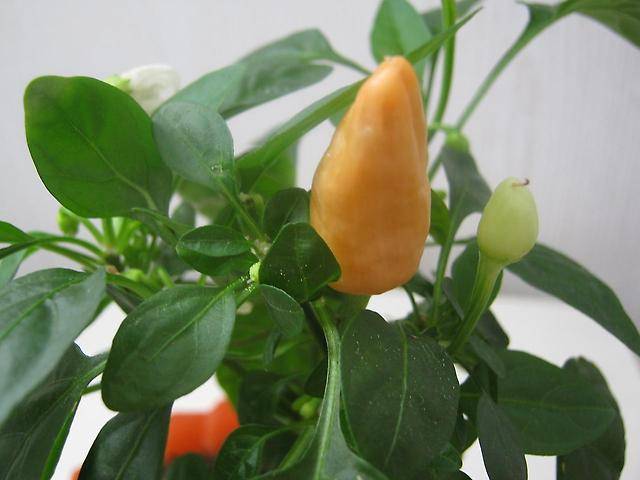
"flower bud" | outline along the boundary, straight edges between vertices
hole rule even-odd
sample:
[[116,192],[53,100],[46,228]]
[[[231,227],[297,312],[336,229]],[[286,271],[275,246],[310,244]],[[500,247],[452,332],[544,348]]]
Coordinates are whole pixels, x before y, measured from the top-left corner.
[[477,238],[479,249],[488,258],[503,265],[507,265],[518,261],[531,250],[536,242],[538,234],[538,215],[534,198],[527,186],[528,180],[522,181],[516,178],[509,177],[498,185],[485,207],[478,227]]
[[60,230],[64,234],[68,236],[74,236],[78,233],[79,221],[73,214],[63,207],[58,210],[57,219],[57,223]]
[[331,249],[341,268],[341,278],[331,287],[345,293],[367,295],[385,292],[408,281],[416,272],[422,254],[430,223],[430,189],[426,173],[427,165],[426,123],[418,80],[410,63],[402,57],[390,57],[383,62],[361,87],[354,102],[342,119],[325,154],[316,171],[312,186],[310,212],[311,224]]
[[104,81],[131,95],[148,114],[152,114],[162,103],[172,96],[178,91],[180,82],[178,74],[172,67],[165,65],[144,65],[108,78]]

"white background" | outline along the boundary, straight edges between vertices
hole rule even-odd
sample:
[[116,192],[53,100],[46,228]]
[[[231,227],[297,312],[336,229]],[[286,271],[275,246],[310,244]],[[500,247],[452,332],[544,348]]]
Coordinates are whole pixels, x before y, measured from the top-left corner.
[[[468,124],[467,132],[482,172],[493,186],[508,175],[529,177],[539,205],[542,241],[567,252],[602,278],[618,292],[631,317],[640,320],[640,265],[637,248],[640,231],[638,208],[640,97],[640,51],[589,19],[571,15],[548,30],[527,47],[495,85]],[[54,230],[57,205],[38,179],[24,142],[22,92],[31,78],[44,74],[107,76],[144,63],[167,63],[177,68],[186,84],[210,70],[229,64],[258,45],[303,28],[320,27],[337,50],[372,68],[367,38],[377,3],[372,0],[326,0],[321,2],[293,0],[196,0],[180,2],[153,0],[90,2],[83,0],[1,0],[0,9],[0,217],[26,229]],[[533,345],[550,360],[560,364],[569,354],[581,353],[603,362],[615,392],[638,392],[637,364],[616,341],[597,330],[599,337],[589,337],[587,321],[564,310],[528,310],[513,305],[502,310],[506,324],[525,326],[514,346]],[[523,28],[527,18],[525,9],[510,0],[487,0],[484,9],[459,35],[455,76],[447,121],[454,121],[486,73]],[[271,128],[322,95],[357,78],[356,74],[340,68],[323,83],[242,115],[230,122],[238,152]],[[326,123],[309,134],[301,144],[298,183],[309,188],[315,166],[328,142],[332,131]],[[73,427],[71,448],[76,454],[66,452],[58,479],[66,478],[67,470],[79,462],[96,432],[82,426],[88,418],[108,413],[82,406],[85,416]],[[640,478],[635,455],[640,431],[637,422],[627,426],[631,447],[627,479]],[[571,337],[574,325],[582,336],[568,346],[552,343],[554,330]],[[60,260],[37,254],[28,261],[27,270],[42,268]],[[530,292],[511,277],[507,283],[508,292]],[[434,269],[435,255],[429,251],[422,267]],[[420,11],[439,2],[415,0]],[[472,232],[476,216],[465,222],[465,229]],[[531,478],[551,478],[548,458],[546,473]],[[89,338],[89,350],[101,346]],[[638,404],[634,395],[630,395],[628,405]],[[625,416],[637,419],[637,408]]]

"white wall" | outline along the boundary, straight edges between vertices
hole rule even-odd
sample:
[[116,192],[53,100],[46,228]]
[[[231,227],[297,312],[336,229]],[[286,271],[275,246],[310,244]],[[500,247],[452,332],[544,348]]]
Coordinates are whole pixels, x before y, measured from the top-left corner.
[[[539,204],[542,240],[569,253],[617,290],[631,315],[640,321],[640,266],[637,249],[640,225],[636,196],[640,193],[637,180],[640,176],[640,80],[640,51],[590,20],[575,15],[560,22],[534,41],[496,84],[469,123],[467,131],[481,169],[492,185],[507,175],[530,177]],[[139,64],[161,62],[174,65],[187,83],[210,70],[229,64],[252,48],[293,31],[309,27],[320,27],[338,50],[372,67],[368,44],[368,34],[377,1],[220,0],[175,2],[152,0],[92,2],[81,0],[3,0],[0,4],[0,217],[26,229],[55,229],[56,204],[39,181],[26,148],[23,129],[22,91],[31,78],[45,74],[106,76]],[[526,10],[510,0],[486,0],[484,10],[461,32],[449,120],[454,120],[493,63],[519,33],[526,21]],[[267,129],[324,94],[356,78],[352,73],[339,68],[328,80],[309,89],[243,115],[230,123],[239,151]],[[324,124],[303,140],[298,183],[308,188],[317,162],[331,135],[331,128]],[[53,258],[42,255],[29,259],[28,270],[53,264]],[[433,0],[414,2],[420,10],[439,3]],[[427,256],[424,267],[433,268],[436,260]],[[508,288],[519,290],[523,287],[514,281]]]

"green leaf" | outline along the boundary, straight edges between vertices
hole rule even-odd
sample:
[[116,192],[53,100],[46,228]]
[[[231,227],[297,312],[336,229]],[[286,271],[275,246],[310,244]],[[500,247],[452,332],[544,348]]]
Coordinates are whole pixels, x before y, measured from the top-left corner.
[[109,408],[120,411],[137,411],[160,406],[192,391],[213,375],[223,358],[230,340],[235,318],[235,303],[232,293],[225,289],[220,291],[200,286],[178,286],[170,289],[161,291],[139,305],[123,322],[115,336],[103,378],[103,399]]
[[55,198],[68,209],[83,217],[110,217],[127,215],[131,207],[147,207],[166,212],[171,194],[171,173],[162,162],[153,140],[150,119],[138,104],[129,95],[99,80],[83,77],[69,78],[48,76],[35,79],[27,88],[24,97],[26,134],[30,152],[42,181]]
[[440,472],[457,472],[462,466],[462,459],[459,453],[452,444],[448,443],[447,444],[444,449],[431,463],[431,469]]
[[476,327],[476,333],[491,346],[498,349],[505,349],[508,347],[510,339],[506,333],[502,328],[491,311],[486,311],[481,317]]
[[240,387],[237,408],[239,420],[242,425],[252,424],[271,425],[277,425],[282,424],[277,414],[281,409],[285,394],[292,380],[292,376],[287,377],[271,372],[255,370],[247,373],[243,378]]
[[445,241],[450,228],[450,217],[448,208],[441,197],[431,189],[431,223],[429,232],[436,242],[442,245]]
[[[371,35],[371,47],[374,58],[380,63],[388,56],[407,54],[428,41],[431,36],[429,30],[419,14],[407,0],[383,0],[380,4],[375,18]],[[419,78],[422,78],[426,60],[415,63],[415,68]]]
[[203,457],[196,454],[187,454],[176,459],[171,463],[164,476],[164,480],[209,480],[211,477],[211,464]]
[[244,425],[232,432],[225,442],[216,459],[213,477],[217,480],[235,480],[252,478],[257,475],[263,470],[275,468],[284,455],[282,453],[287,450],[278,447],[284,446],[288,447],[291,443],[287,437],[287,429],[279,429],[258,425]]
[[0,243],[9,243],[11,244],[25,242],[30,240],[34,238],[29,235],[13,225],[9,223],[4,221],[0,221]]
[[19,403],[52,371],[76,338],[93,319],[98,306],[105,293],[105,270],[99,270],[90,275],[63,269],[52,269],[32,273],[14,280],[0,290],[0,393],[0,424]]
[[162,463],[171,409],[170,405],[150,411],[135,413],[120,413],[106,423],[97,436],[84,462],[78,480],[125,480],[158,479],[162,477]]
[[280,232],[261,264],[259,274],[260,282],[280,288],[300,302],[307,300],[317,293],[320,289],[329,283],[338,279],[340,275],[340,267],[326,244],[310,225],[305,223],[292,223],[285,226]]
[[365,311],[347,325],[342,342],[342,380],[346,416],[358,450],[365,458],[392,478],[419,479],[433,459],[438,456],[450,439],[456,424],[459,387],[453,364],[441,347],[431,337],[408,337],[398,324],[389,324],[375,312]]
[[86,357],[77,346],[73,345],[65,354],[55,368],[39,386],[18,405],[0,428],[0,479],[47,479],[52,476],[70,427],[83,391],[87,384],[103,370],[105,361],[104,356]]
[[497,351],[492,346],[486,342],[479,335],[474,335],[469,338],[469,347],[498,377],[503,378],[506,374],[505,366]]
[[238,232],[228,227],[217,225],[208,225],[192,230],[181,237],[176,248],[179,255],[184,261],[200,272],[210,275],[223,275],[234,272],[246,272],[253,263],[257,262],[257,258],[251,251],[251,244]]
[[615,412],[607,396],[578,376],[527,353],[515,351],[503,351],[500,355],[507,369],[505,378],[498,380],[498,404],[508,416],[519,434],[522,447],[526,453],[537,455],[563,455],[592,442],[602,435],[615,417]]
[[510,271],[531,285],[563,301],[591,318],[616,337],[635,353],[640,356],[640,335],[634,323],[624,309],[614,292],[604,283],[584,268],[566,256],[544,245],[538,244],[522,260],[508,267]]
[[276,156],[268,168],[264,169],[260,163],[252,164],[248,162],[240,162],[236,164],[236,171],[240,180],[241,190],[245,192],[259,194],[266,200],[270,199],[278,192],[285,189],[294,188],[296,181],[297,144],[295,143]]
[[223,116],[229,117],[261,104],[321,81],[332,72],[332,67],[316,63],[320,60],[334,60],[337,56],[321,32],[315,29],[310,29],[295,33],[267,45],[249,54],[238,62],[246,69],[239,83],[225,100],[220,110]]
[[173,172],[191,181],[216,190],[226,187],[230,189],[234,188],[233,167],[233,140],[225,121],[215,110],[198,104],[172,101],[159,109],[153,118],[153,127],[154,137],[163,160]]
[[299,188],[291,188],[277,193],[270,199],[266,206],[263,221],[263,226],[265,231],[271,238],[275,238],[281,229],[288,223],[309,222],[309,195],[306,190]]
[[445,170],[450,189],[450,203],[449,207],[451,223],[451,227],[456,231],[464,219],[470,214],[482,211],[491,194],[491,190],[478,171],[475,161],[469,152],[451,146],[445,145],[440,152],[441,160]]
[[0,260],[0,289],[9,283],[14,277],[17,272],[19,267],[26,255],[26,250],[21,250],[5,257]]
[[[237,89],[246,72],[246,65],[240,64],[234,64],[206,74],[183,88],[163,104],[163,107],[178,102],[189,102],[197,104],[217,112],[220,108],[227,97]],[[155,117],[159,111],[158,109],[152,117],[155,123]]]
[[285,338],[291,338],[296,336],[302,331],[305,320],[305,315],[303,309],[294,299],[281,289],[268,285],[260,285],[259,289],[267,307],[269,315],[274,322],[278,332],[282,334]]
[[608,397],[610,403],[617,413],[615,418],[604,433],[593,442],[577,450],[557,459],[557,480],[580,480],[588,478],[592,480],[611,480],[619,478],[625,462],[625,430],[618,406],[610,390],[604,377],[594,364],[583,358],[575,358],[567,361],[562,368],[572,374],[580,376]]
[[[441,32],[443,24],[442,17],[442,9],[438,7],[427,11],[422,14],[422,19],[431,33],[434,34]],[[456,2],[456,14],[458,18],[460,18],[467,14],[472,8],[480,3],[480,0],[460,0]]]
[[569,0],[553,5],[548,5],[533,3],[525,3],[530,12],[530,21],[521,37],[532,37],[558,20],[572,13],[580,13],[600,23],[624,38],[636,46],[640,48],[640,7],[636,2],[627,0]]
[[482,393],[478,404],[477,419],[477,425],[480,444],[486,470],[491,480],[527,480],[527,466],[523,450],[520,444],[517,432],[504,412],[494,402],[487,393]]

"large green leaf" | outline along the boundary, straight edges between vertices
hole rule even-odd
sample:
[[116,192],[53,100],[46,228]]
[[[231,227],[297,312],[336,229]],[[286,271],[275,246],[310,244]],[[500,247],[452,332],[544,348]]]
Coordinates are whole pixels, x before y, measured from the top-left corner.
[[260,285],[259,290],[266,304],[269,315],[274,322],[278,332],[285,338],[289,338],[297,336],[302,330],[304,325],[305,317],[303,309],[294,299],[281,289],[268,285]]
[[276,193],[269,201],[266,206],[263,221],[263,227],[265,231],[271,238],[275,238],[284,225],[290,223],[305,222],[309,222],[309,195],[306,190],[299,188],[291,188]]
[[153,118],[153,127],[154,137],[163,160],[175,173],[195,183],[217,190],[223,187],[222,182],[230,189],[234,189],[233,168],[233,140],[225,121],[215,110],[195,103],[173,101],[159,108]]
[[486,470],[491,480],[527,480],[527,466],[524,454],[518,438],[518,434],[505,413],[494,402],[487,393],[483,393],[478,403],[477,420],[478,435]]
[[126,215],[132,207],[147,207],[166,212],[171,194],[171,173],[162,162],[153,140],[150,118],[129,95],[99,80],[82,77],[69,78],[48,76],[37,78],[29,84],[24,97],[26,133],[29,148],[40,177],[47,188],[60,203],[82,217],[106,217]]
[[524,38],[529,39],[558,20],[572,13],[579,13],[589,17],[615,32],[636,46],[640,48],[640,5],[632,0],[569,0],[553,5],[533,3],[525,3],[530,12],[530,19],[526,29],[520,37],[520,42]]
[[365,458],[392,478],[415,479],[422,478],[431,461],[443,450],[453,433],[457,417],[459,388],[453,364],[441,347],[430,337],[408,337],[399,324],[390,324],[374,312],[366,310],[348,324],[343,334],[342,347],[342,379],[346,416],[358,450]]
[[[500,355],[506,367],[506,376],[498,380],[498,404],[507,415],[518,433],[520,441],[525,453],[537,455],[564,455],[590,443],[600,437],[612,422],[616,413],[607,395],[592,386],[581,377],[527,353],[516,351],[502,351]],[[468,383],[463,388],[465,403],[480,396],[473,383]]]
[[87,384],[102,371],[106,360],[104,356],[86,357],[75,344],[67,352],[56,367],[44,381],[18,405],[0,428],[0,478],[8,480],[15,479],[47,479],[52,476],[74,416],[83,391]]
[[[381,63],[386,56],[401,55],[409,53],[429,40],[431,36],[429,30],[419,14],[407,0],[383,0],[380,4],[375,18],[371,34],[371,47],[374,58]],[[424,71],[425,59],[415,64],[416,71],[420,78]]]
[[583,267],[564,255],[544,245],[536,244],[529,254],[520,261],[508,267],[510,271],[526,282],[537,288],[558,298],[590,317],[625,344],[630,349],[640,356],[640,335],[634,323],[624,309],[614,292],[604,283]]
[[78,480],[127,480],[158,479],[162,478],[162,465],[171,409],[170,405],[146,412],[130,413],[120,413],[106,423],[96,438],[84,462]]
[[115,336],[103,378],[103,399],[109,408],[120,411],[135,411],[161,406],[195,389],[213,375],[225,354],[230,339],[235,317],[235,303],[232,293],[226,290],[218,291],[202,286],[179,286],[160,292],[140,304],[123,322]]
[[238,232],[228,227],[217,225],[209,225],[194,229],[182,236],[177,245],[176,249],[181,258],[198,271],[210,275],[224,275],[235,271],[246,272],[253,263],[257,262],[257,258],[251,251],[251,244]]
[[338,279],[340,275],[340,267],[326,244],[310,225],[306,223],[292,223],[285,226],[280,232],[261,264],[259,274],[260,282],[280,288],[299,301],[308,300],[327,284]]
[[187,454],[178,458],[171,463],[165,474],[164,480],[211,480],[211,471],[212,469],[209,461],[200,455],[194,454]]
[[450,190],[450,202],[449,206],[451,226],[455,231],[465,218],[472,213],[482,211],[491,194],[491,190],[480,174],[473,158],[470,153],[454,146],[445,145],[440,152],[441,160],[445,170]]
[[593,442],[575,451],[557,458],[557,480],[580,480],[588,478],[592,480],[613,480],[619,478],[625,462],[625,430],[618,406],[608,387],[606,380],[594,364],[583,358],[575,358],[567,361],[562,368],[575,375],[579,375],[608,397],[610,403],[617,413],[614,420],[603,434]]
[[14,280],[0,290],[0,393],[0,424],[19,403],[52,371],[76,338],[93,319],[98,306],[105,293],[105,273],[101,269],[91,275],[63,269],[52,269],[32,273]]

